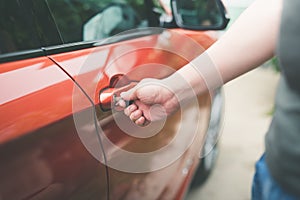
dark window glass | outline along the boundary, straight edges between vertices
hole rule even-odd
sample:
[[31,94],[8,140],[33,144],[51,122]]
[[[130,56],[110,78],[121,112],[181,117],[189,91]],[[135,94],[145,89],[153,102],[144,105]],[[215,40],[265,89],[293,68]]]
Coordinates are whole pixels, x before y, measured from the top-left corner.
[[29,11],[30,9],[34,19],[34,23],[36,27],[38,36],[39,36],[41,43],[42,47],[57,45],[62,44],[62,40],[60,36],[55,23],[53,17],[50,12],[49,8],[46,1],[42,0],[22,0],[24,1],[28,1],[28,9]]
[[12,0],[2,0],[0,3],[0,54],[24,50],[32,49],[40,47],[40,43],[36,35],[36,33],[33,27],[32,19],[28,12],[24,9],[20,1]]
[[143,0],[124,0],[120,1],[102,0],[47,0],[50,9],[55,20],[64,42],[66,43],[84,41],[103,39],[121,32],[124,31],[140,27],[144,27],[148,26],[148,20],[146,16],[147,13],[145,9],[146,7]]
[[52,45],[61,44],[61,40],[57,31],[53,20],[51,16],[47,6],[45,2],[41,0],[1,0],[0,3],[0,54],[15,52],[20,51],[36,49],[42,46],[48,46]]

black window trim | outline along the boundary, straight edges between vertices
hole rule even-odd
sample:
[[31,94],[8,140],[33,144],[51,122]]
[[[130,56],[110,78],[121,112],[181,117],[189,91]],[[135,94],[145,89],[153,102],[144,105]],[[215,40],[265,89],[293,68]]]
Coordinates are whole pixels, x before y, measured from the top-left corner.
[[44,53],[43,49],[35,49],[31,50],[19,51],[15,52],[2,54],[0,56],[0,64],[3,63],[14,61],[24,60],[27,59],[34,58],[38,57],[45,56],[45,51]]
[[53,46],[46,47],[42,47],[39,49],[29,50],[10,53],[8,53],[0,55],[0,63],[2,63],[27,59],[39,57],[43,56],[47,56],[56,54],[68,52],[85,49],[94,47],[107,45],[124,41],[152,35],[158,35],[162,33],[164,29],[155,27],[149,29],[149,26],[148,28],[136,29],[125,32],[127,34],[122,34],[101,40],[91,41],[87,41],[72,43]]

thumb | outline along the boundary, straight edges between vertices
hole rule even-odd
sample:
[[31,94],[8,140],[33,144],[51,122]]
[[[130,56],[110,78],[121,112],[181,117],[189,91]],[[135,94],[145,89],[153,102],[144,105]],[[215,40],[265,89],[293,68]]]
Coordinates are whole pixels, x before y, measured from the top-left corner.
[[137,98],[137,88],[135,87],[133,88],[132,88],[129,90],[125,92],[123,92],[120,94],[121,98],[127,101],[134,100],[138,99]]
[[154,79],[146,78],[148,79],[144,79],[137,84],[132,88],[125,92],[123,92],[120,94],[121,98],[122,98],[127,101],[133,100],[137,100],[141,94],[140,93],[142,92],[141,88],[145,86],[145,85],[150,83],[151,79],[152,80]]

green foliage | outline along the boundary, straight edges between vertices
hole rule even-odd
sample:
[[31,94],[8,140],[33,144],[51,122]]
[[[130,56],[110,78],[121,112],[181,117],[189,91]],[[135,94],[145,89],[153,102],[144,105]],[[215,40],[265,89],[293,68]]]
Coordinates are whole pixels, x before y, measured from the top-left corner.
[[275,57],[271,59],[270,62],[272,67],[276,72],[280,72],[280,67],[279,62],[277,57]]

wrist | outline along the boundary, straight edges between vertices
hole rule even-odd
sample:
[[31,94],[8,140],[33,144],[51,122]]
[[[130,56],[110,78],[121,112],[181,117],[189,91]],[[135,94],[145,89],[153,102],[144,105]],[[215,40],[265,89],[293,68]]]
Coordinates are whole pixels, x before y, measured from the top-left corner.
[[190,80],[189,80],[183,76],[182,75],[182,74],[177,71],[168,77],[164,79],[162,79],[162,84],[173,93],[179,102],[183,102],[187,101],[192,98],[196,96],[197,96],[197,94],[190,82]]

